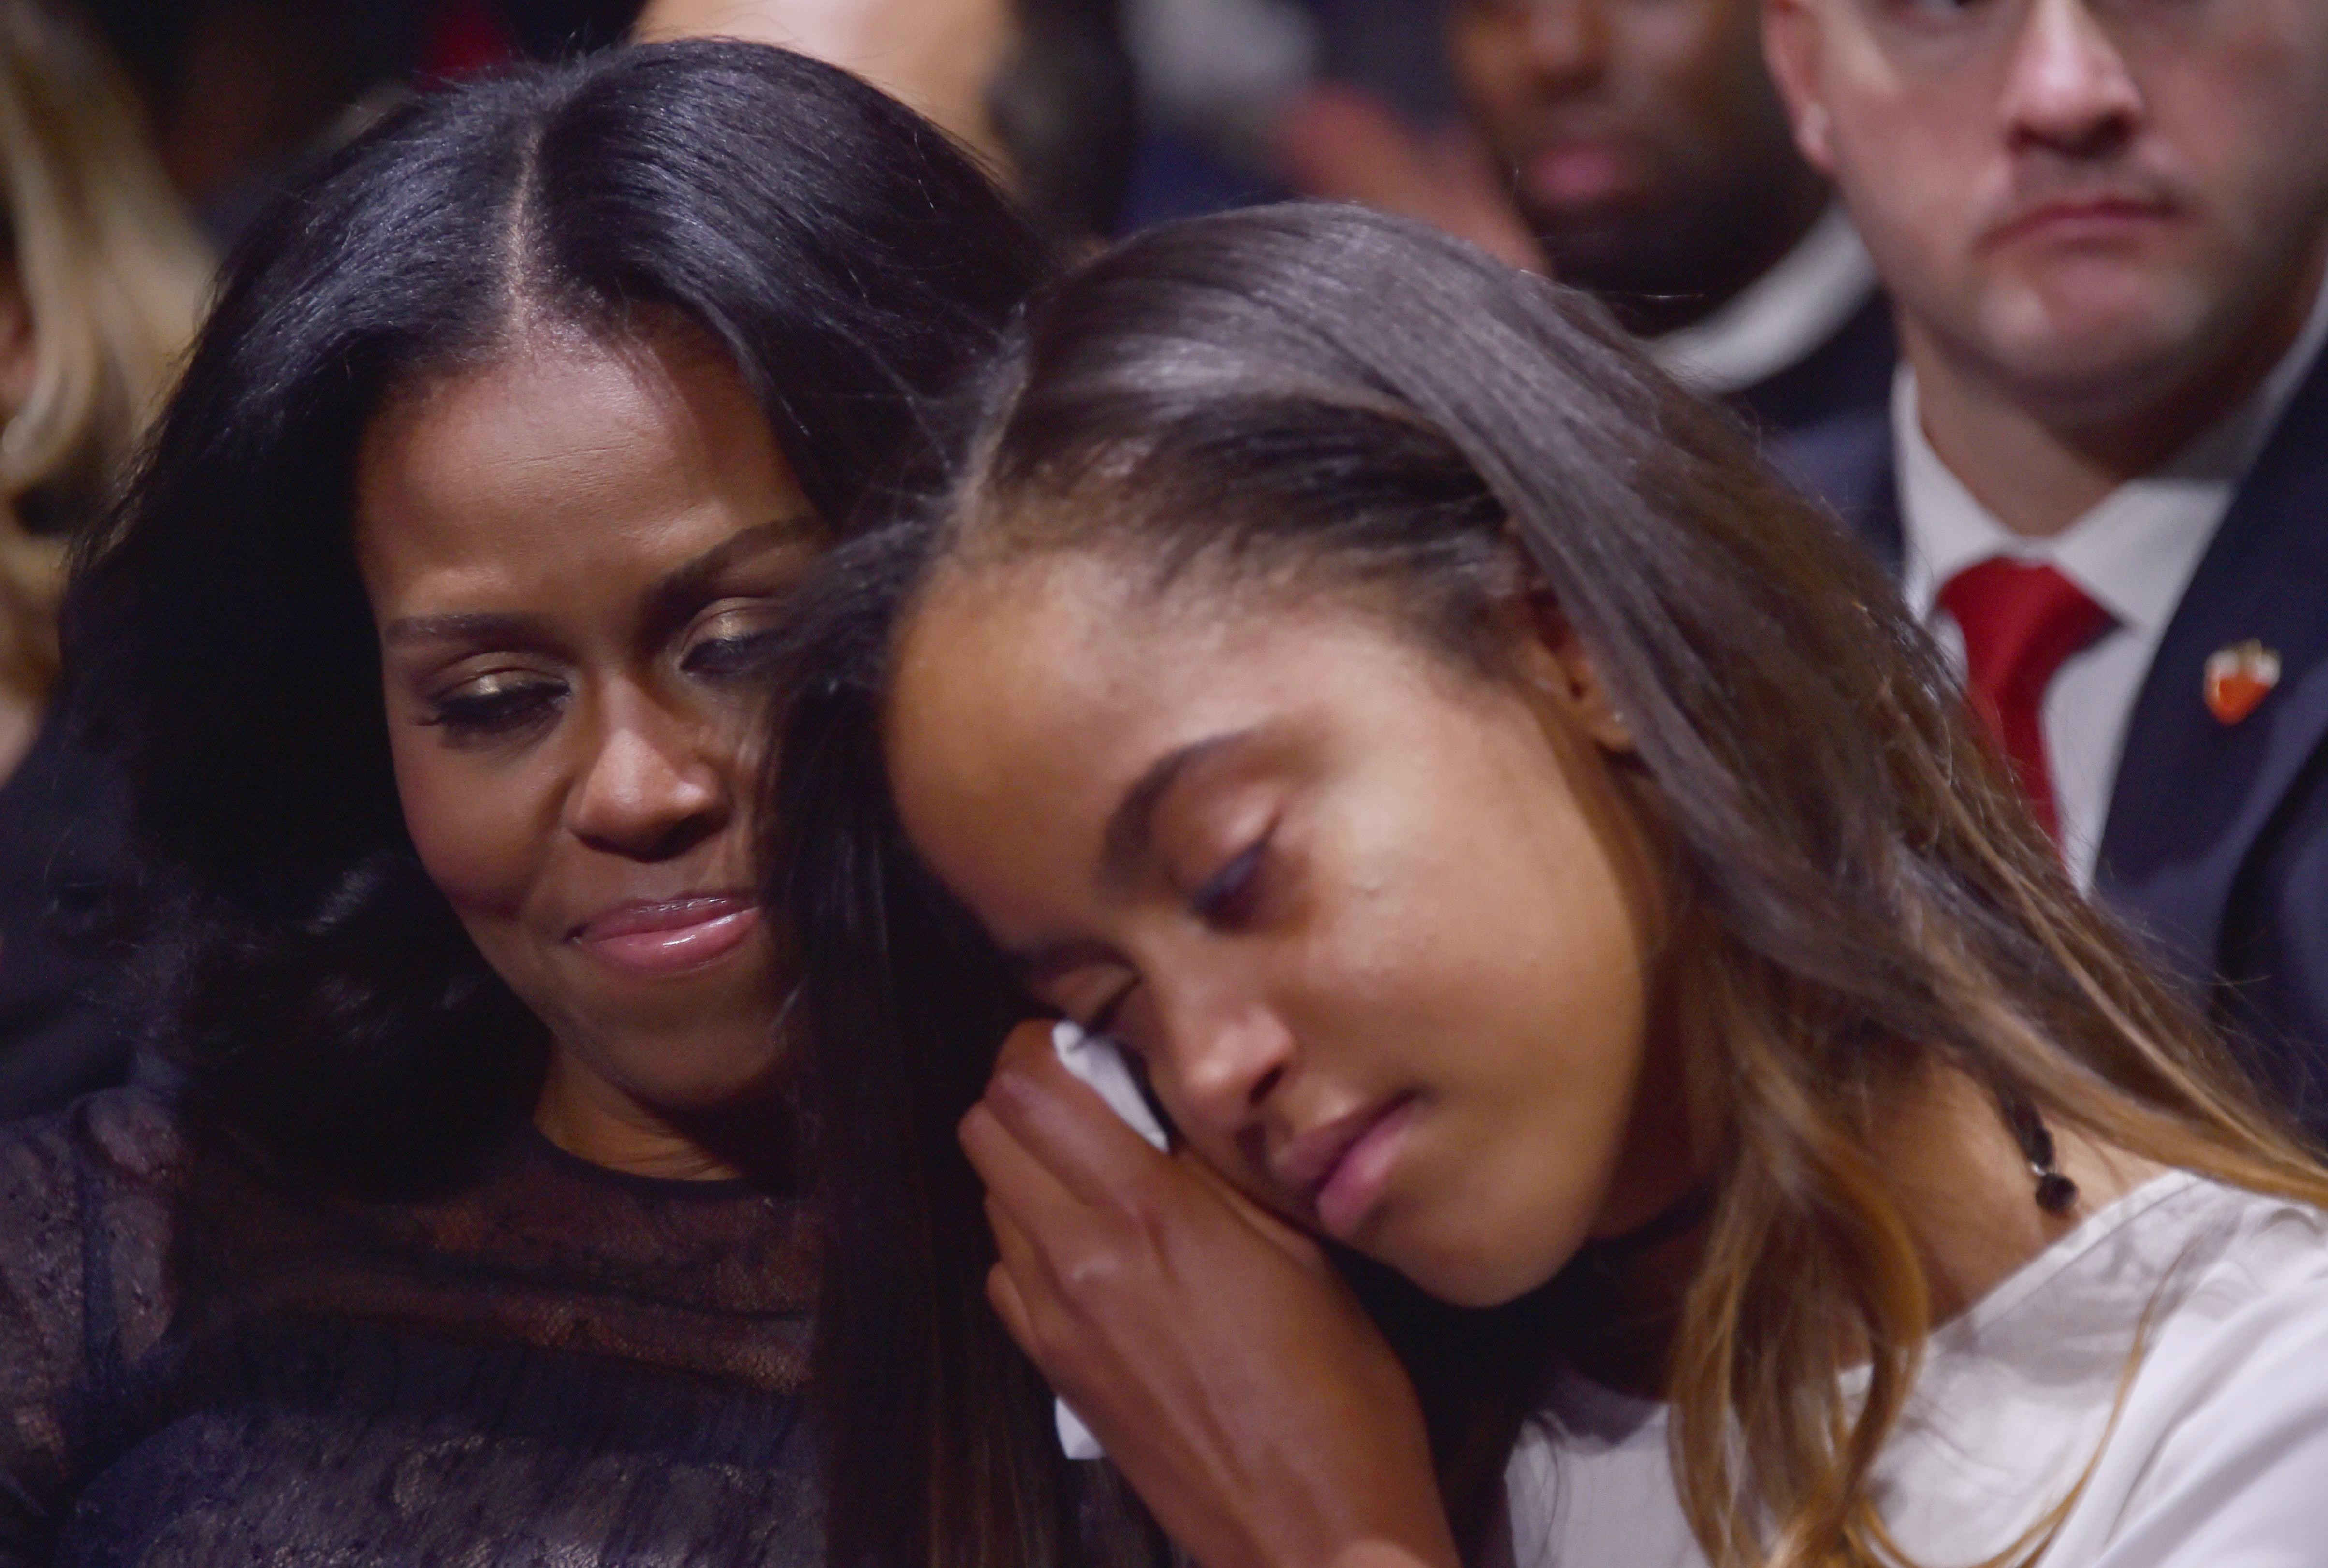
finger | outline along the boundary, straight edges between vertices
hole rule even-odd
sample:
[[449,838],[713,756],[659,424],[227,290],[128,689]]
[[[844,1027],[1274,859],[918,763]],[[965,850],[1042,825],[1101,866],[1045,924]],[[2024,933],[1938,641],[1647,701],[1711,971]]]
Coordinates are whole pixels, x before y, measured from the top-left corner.
[[[1058,1277],[1040,1246],[1009,1215],[990,1197],[986,1212],[996,1240],[999,1261],[988,1276],[988,1295],[1018,1346],[1056,1386],[1061,1370],[1051,1351],[1059,1342],[1056,1330],[1070,1313]],[[1054,1332],[1047,1337],[1041,1326],[1048,1323]]]
[[[1063,1301],[1071,1294],[1062,1282],[1081,1261],[1122,1250],[1129,1232],[1138,1228],[1126,1221],[1124,1204],[1092,1203],[1072,1192],[1056,1174],[1040,1161],[981,1103],[964,1118],[960,1135],[966,1152],[987,1186],[986,1211],[999,1247],[1022,1285],[1022,1293],[1039,1292],[1030,1306]],[[1167,1165],[1163,1175],[1176,1183],[1183,1179]]]
[[1303,1269],[1322,1277],[1337,1277],[1325,1251],[1312,1235],[1263,1205],[1190,1150],[1184,1150],[1174,1156],[1174,1163],[1259,1235]]
[[1047,1057],[1055,1059],[1056,1054],[1052,1042],[1055,1021],[1047,1018],[1022,1021],[1009,1032],[998,1053],[995,1066],[998,1070],[1006,1066],[1022,1065]]
[[1047,1298],[1056,1299],[1060,1291],[1047,1256],[1027,1230],[1001,1202],[990,1194],[985,1203],[985,1212],[996,1245],[998,1262],[1019,1284],[1021,1300],[1026,1300],[1031,1290]]
[[1008,1333],[1022,1352],[1040,1365],[1029,1317],[1021,1294],[1013,1277],[1003,1264],[998,1263],[989,1271],[986,1285],[988,1300]]
[[1046,1035],[1039,1050],[1026,1048],[1022,1030],[1015,1032],[981,1103],[1032,1157],[1047,1168],[1078,1199],[1091,1205],[1120,1207],[1129,1196],[1153,1193],[1159,1181],[1169,1182],[1172,1162],[1131,1129],[1094,1091],[1060,1063]]
[[983,1100],[971,1109],[958,1126],[958,1141],[987,1190],[990,1210],[997,1203],[1038,1230],[1054,1230],[1089,1224],[1090,1207],[1035,1155]]

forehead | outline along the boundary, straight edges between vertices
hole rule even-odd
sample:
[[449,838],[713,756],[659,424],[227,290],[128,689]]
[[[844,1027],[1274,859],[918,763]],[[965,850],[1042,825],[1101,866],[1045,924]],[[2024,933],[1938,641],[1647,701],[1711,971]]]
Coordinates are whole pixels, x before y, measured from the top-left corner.
[[2067,40],[2098,41],[2154,78],[2199,77],[2235,66],[2240,78],[2302,79],[2316,69],[2328,42],[2328,8],[2313,0],[1969,0],[1964,4],[1921,5],[1907,0],[1800,0],[1840,36],[1872,35],[1884,43],[1881,69],[1894,87],[1944,83],[1995,89],[2004,85],[1992,75],[1966,76],[1968,61],[1995,66],[2028,50],[2036,29],[2053,45]]
[[376,593],[427,580],[661,571],[717,545],[739,530],[811,510],[755,400],[726,360],[674,331],[613,343],[576,333],[531,332],[484,362],[428,378],[395,397],[365,431],[355,475],[354,544],[367,582]]
[[941,574],[900,631],[883,731],[902,812],[934,823],[963,812],[992,822],[1025,800],[1044,799],[1068,812],[1103,808],[1121,773],[1162,739],[1225,709],[1223,691],[1205,677],[1238,631],[1236,616],[1197,617],[1184,597],[1143,592],[1131,568],[1084,554],[1047,552]]
[[883,735],[895,799],[909,836],[937,873],[1008,944],[1032,940],[1045,928],[1057,888],[1088,884],[1109,818],[1131,788],[1160,757],[1220,736],[1342,732],[1358,718],[1387,720],[1414,699],[1440,705],[1467,680],[1355,589],[1292,582],[1244,591],[1199,577],[1158,592],[1141,566],[1082,553],[1050,553],[942,576],[900,632]]

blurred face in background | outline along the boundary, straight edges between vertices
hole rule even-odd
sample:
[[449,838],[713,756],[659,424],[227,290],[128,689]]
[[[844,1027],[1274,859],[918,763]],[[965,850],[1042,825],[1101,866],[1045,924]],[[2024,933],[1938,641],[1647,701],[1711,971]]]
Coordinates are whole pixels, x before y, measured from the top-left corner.
[[648,0],[634,32],[643,42],[685,37],[733,37],[781,46],[847,69],[924,114],[976,152],[994,169],[1008,174],[1010,160],[991,113],[990,92],[1018,41],[1015,0]]
[[1771,0],[1768,42],[1806,153],[1835,177],[1900,309],[1911,356],[1937,355],[2013,400],[2074,421],[2121,418],[2211,375],[2258,376],[2299,324],[2316,280],[2328,183],[2328,6],[2317,0]]
[[1780,258],[1825,207],[1825,184],[1798,157],[1761,56],[1757,0],[1456,0],[1450,34],[1452,64],[1473,122],[1512,174],[1511,195],[1544,243],[1562,280],[1610,294],[1684,295],[1676,310],[1685,319],[1722,302]]
[[758,406],[724,358],[678,331],[614,345],[576,332],[535,329],[487,365],[450,374],[398,397],[368,432],[359,468],[356,550],[380,634],[390,740],[404,814],[419,858],[489,963],[549,1028],[555,1049],[540,1121],[571,1152],[623,1165],[624,1130],[677,1125],[756,1098],[778,1072],[782,953],[759,909],[752,830],[761,655],[821,534]]

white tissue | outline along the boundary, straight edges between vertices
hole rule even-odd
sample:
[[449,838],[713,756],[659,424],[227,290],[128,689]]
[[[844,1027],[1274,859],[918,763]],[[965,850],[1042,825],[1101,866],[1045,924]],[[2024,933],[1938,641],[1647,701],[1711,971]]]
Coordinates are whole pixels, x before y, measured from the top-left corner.
[[[1108,1037],[1091,1034],[1069,1020],[1056,1022],[1051,1035],[1056,1053],[1067,1070],[1094,1089],[1121,1118],[1159,1151],[1169,1148],[1169,1138],[1146,1102],[1120,1044]],[[1063,1452],[1072,1460],[1093,1460],[1103,1457],[1103,1447],[1065,1400],[1055,1400],[1056,1424]]]

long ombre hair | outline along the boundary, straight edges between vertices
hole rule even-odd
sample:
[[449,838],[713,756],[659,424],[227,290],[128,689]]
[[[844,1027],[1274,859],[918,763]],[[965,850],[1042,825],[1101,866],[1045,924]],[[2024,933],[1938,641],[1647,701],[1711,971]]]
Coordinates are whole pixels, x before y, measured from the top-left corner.
[[[878,774],[886,650],[933,574],[1042,551],[1102,549],[1190,593],[1247,577],[1366,585],[1454,658],[1483,662],[1497,602],[1518,584],[1550,594],[1590,649],[1637,744],[1643,794],[1673,847],[1670,971],[1694,1111],[1718,1151],[1718,1195],[1666,1369],[1681,1504],[1716,1568],[1900,1563],[1868,1481],[1912,1387],[1933,1321],[1932,1291],[1876,1141],[1881,1121],[1938,1064],[2111,1147],[2254,1190],[2328,1207],[2328,1180],[2290,1128],[2260,1106],[2203,1020],[2071,883],[1991,749],[1976,737],[1933,645],[1872,563],[1767,471],[1733,423],[1657,375],[1595,305],[1412,224],[1352,209],[1300,206],[1216,217],[1145,235],[1086,265],[1041,301],[959,445],[952,479],[927,514],[840,555],[786,739],[780,812],[793,834],[784,871],[808,953],[828,1115],[863,1127],[883,1113],[849,1097],[895,1096],[890,1151],[859,1149],[850,1216],[976,1225],[975,1183],[951,1145],[952,1123],[980,1090],[995,1046],[993,992],[933,991],[975,978],[960,914],[925,914]],[[1480,1539],[1518,1418],[1508,1357],[1463,1352],[1511,1331],[1560,1333],[1554,1317],[1400,1309],[1458,1534]],[[1021,1482],[976,1497],[965,1454],[990,1477],[1023,1477],[975,1441],[900,1454],[934,1520],[920,1541],[1005,1545],[923,1563],[1003,1563]],[[959,1238],[930,1252],[932,1317],[887,1342],[960,1351],[989,1253]],[[899,1431],[1003,1404],[990,1338],[931,1367]],[[1846,1395],[1844,1373],[1865,1362],[1864,1396]],[[868,987],[901,999],[870,1019]],[[2042,1552],[2045,1526],[2006,1555]]]

